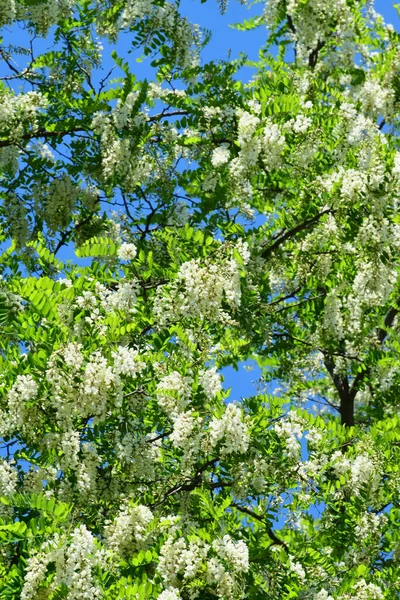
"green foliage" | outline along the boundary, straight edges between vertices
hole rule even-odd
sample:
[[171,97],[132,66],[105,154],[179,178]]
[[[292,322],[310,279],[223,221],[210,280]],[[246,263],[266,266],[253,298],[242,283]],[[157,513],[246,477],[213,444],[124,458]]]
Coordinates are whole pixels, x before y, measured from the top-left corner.
[[[0,15],[0,26],[23,25],[22,48],[0,45],[5,81],[0,87],[0,423],[0,599],[17,600],[105,598],[271,600],[396,600],[400,584],[400,545],[399,292],[399,207],[400,195],[398,33],[361,2],[267,2],[264,12],[233,27],[244,32],[267,24],[269,32],[249,85],[237,79],[246,59],[205,63],[198,59],[202,38],[174,3],[76,0],[73,4],[31,0],[9,5]],[[228,365],[239,371],[257,365],[257,389],[245,398],[223,385],[222,369]],[[104,73],[98,37],[104,38],[115,68]],[[151,63],[155,75],[139,80],[133,58]],[[130,51],[117,44],[123,35]]]

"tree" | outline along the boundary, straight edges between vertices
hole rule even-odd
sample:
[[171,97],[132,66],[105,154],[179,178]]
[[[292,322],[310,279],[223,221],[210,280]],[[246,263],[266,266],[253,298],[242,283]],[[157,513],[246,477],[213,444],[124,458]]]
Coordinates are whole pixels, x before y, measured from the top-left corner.
[[[400,155],[398,150],[399,34],[362,0],[268,0],[262,15],[237,27],[250,29],[266,23],[269,32],[251,83],[246,86],[235,77],[243,61],[200,63],[202,33],[180,16],[178,5],[164,1],[10,0],[0,11],[4,34],[0,47],[4,73],[0,89],[1,207],[2,242],[0,295],[1,347],[0,433],[3,453],[0,462],[0,599],[229,599],[395,600],[400,586],[399,363],[399,203]],[[223,389],[220,368],[253,358],[262,370],[260,393],[240,400]],[[133,58],[139,54],[152,62],[154,81],[136,79]],[[101,72],[101,40],[115,64]],[[131,59],[119,51],[121,35],[130,40]]]

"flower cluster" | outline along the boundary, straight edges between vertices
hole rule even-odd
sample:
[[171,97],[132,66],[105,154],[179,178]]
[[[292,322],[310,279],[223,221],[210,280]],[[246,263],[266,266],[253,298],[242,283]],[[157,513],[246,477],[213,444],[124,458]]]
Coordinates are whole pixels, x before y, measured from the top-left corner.
[[213,548],[216,552],[218,556],[229,564],[234,572],[243,573],[247,572],[249,569],[249,559],[248,548],[243,540],[235,541],[228,535],[226,535],[221,539],[215,540],[213,544]]
[[[182,537],[175,539],[170,535],[161,548],[159,564],[157,568],[166,586],[173,586],[174,593],[181,587],[180,578],[182,577],[184,583],[199,576],[205,572],[204,583],[215,588],[218,598],[225,598],[234,599],[242,597],[242,591],[240,585],[240,576],[248,571],[249,563],[248,548],[242,540],[234,541],[228,534],[222,538],[214,540],[212,546],[196,536],[190,537],[188,541]],[[210,556],[213,551],[214,555]]]
[[282,159],[282,154],[286,144],[286,140],[278,125],[269,120],[268,119],[263,131],[263,158],[268,169],[275,169],[280,166]]
[[373,583],[368,583],[363,579],[362,579],[356,583],[352,592],[356,592],[355,593],[339,595],[339,600],[384,600],[384,592],[381,587]]
[[8,413],[4,420],[5,420],[3,432],[3,436],[7,431],[11,432],[17,429],[21,430],[27,425],[26,420],[28,410],[26,404],[34,399],[37,395],[39,387],[37,383],[33,378],[32,375],[18,375],[14,383],[7,396],[8,406]]
[[137,19],[142,19],[152,13],[154,5],[154,0],[141,0],[139,1],[127,0],[127,2],[120,18],[120,25],[123,29],[127,27],[133,22]]
[[36,128],[38,116],[43,108],[47,106],[47,101],[44,95],[36,91],[31,91],[15,95],[8,92],[0,94],[0,130],[3,135],[7,135],[11,141],[19,142],[27,127]]
[[44,35],[48,32],[49,28],[60,20],[69,17],[76,3],[76,0],[49,0],[36,4],[27,4],[18,0],[17,1],[16,7],[17,9],[16,18],[25,20],[29,22],[39,34]]
[[318,593],[314,594],[313,599],[314,600],[333,600],[333,598],[325,589],[321,589]]
[[[163,288],[158,289],[154,302],[154,312],[158,325],[163,326],[170,322],[175,322],[184,319],[204,319],[214,322],[230,322],[230,317],[223,309],[224,300],[233,312],[240,306],[241,296],[241,267],[234,258],[226,258],[215,264],[209,261],[202,265],[200,259],[194,259],[182,264],[175,280],[169,289],[169,293]],[[242,260],[248,259],[248,250],[246,245],[243,249]]]
[[191,376],[184,376],[175,371],[165,376],[158,384],[156,390],[157,403],[168,413],[166,414],[174,415],[184,411],[190,400],[193,380]]
[[19,148],[12,146],[0,148],[0,165],[2,169],[7,173],[14,175],[17,173],[19,165],[19,157],[21,152]]
[[182,537],[175,540],[170,536],[161,548],[159,563],[157,569],[166,585],[175,585],[179,584],[178,574],[182,574],[184,579],[194,578],[201,569],[206,560],[210,548],[208,544],[202,540],[198,538],[193,539],[188,542]]
[[53,544],[48,542],[45,546],[47,547],[47,552],[43,551],[33,556],[29,557],[24,574],[24,583],[21,592],[21,600],[35,600],[38,596],[38,589],[43,582],[48,569],[49,564],[55,560],[54,552],[51,551]]
[[285,419],[282,420],[274,425],[274,429],[278,436],[284,440],[289,454],[292,458],[298,458],[300,451],[300,441],[303,436],[304,428],[304,422],[294,411],[290,411]]
[[123,556],[128,556],[137,551],[148,547],[149,541],[149,535],[146,530],[153,519],[153,513],[145,506],[127,506],[121,510],[114,520],[107,524],[105,530],[105,534],[108,546],[114,551]]
[[102,175],[104,180],[123,184],[127,191],[132,191],[138,183],[145,182],[150,175],[154,166],[149,156],[145,156],[138,150],[130,137],[120,137],[118,133],[121,129],[133,131],[136,127],[140,127],[143,121],[147,121],[145,113],[141,113],[136,105],[137,101],[137,93],[131,92],[122,104],[121,100],[110,114],[96,113],[93,118],[91,126],[95,134],[99,135],[101,139],[102,155]]
[[195,445],[193,438],[193,433],[199,420],[193,416],[193,411],[188,411],[178,414],[173,420],[173,432],[168,436],[175,448],[193,449]]
[[96,284],[96,294],[90,291],[84,291],[81,296],[78,296],[75,301],[78,306],[90,311],[90,319],[101,320],[100,309],[103,309],[106,313],[123,311],[128,314],[135,312],[139,288],[138,283],[134,280],[121,280],[115,288],[109,288],[98,282]]
[[94,537],[83,524],[73,530],[70,536],[61,536],[57,534],[44,543],[39,553],[29,557],[24,577],[24,583],[21,593],[21,600],[34,600],[40,596],[39,588],[44,584],[50,563],[54,563],[56,569],[55,576],[50,587],[50,592],[61,585],[67,586],[68,590],[67,600],[78,600],[99,599],[103,596],[100,587],[96,580],[95,571],[100,566],[104,564],[104,551],[100,549]]
[[38,213],[45,221],[51,232],[55,232],[66,229],[70,223],[73,212],[75,208],[77,199],[79,195],[79,188],[67,173],[63,173],[60,177],[52,180],[50,184],[46,187],[39,186],[35,192],[35,197],[36,209]]
[[229,162],[230,157],[230,153],[228,149],[224,147],[218,147],[213,151],[211,159],[211,164],[216,168],[222,166],[228,162]]
[[101,598],[102,593],[99,585],[96,581],[94,570],[96,567],[102,564],[102,556],[99,550],[94,537],[83,524],[72,531],[70,542],[68,546],[64,546],[62,555],[59,552],[56,560],[57,569],[56,580],[58,584],[62,583],[68,586],[69,591],[68,596],[68,600],[84,600]]
[[130,261],[134,259],[136,257],[137,251],[136,245],[132,243],[124,243],[119,247],[118,252],[118,256],[121,260]]
[[4,460],[0,460],[0,495],[6,497],[11,495],[16,492],[18,479],[18,473],[16,469],[11,466],[8,462]]
[[250,436],[246,419],[241,408],[235,403],[228,404],[224,413],[221,418],[213,417],[210,422],[209,429],[209,441],[211,448],[215,448],[221,442],[220,452],[223,457],[232,453],[245,453],[249,447],[250,441]]
[[[237,141],[240,147],[239,155],[229,162],[229,172],[234,192],[234,202],[240,206],[242,203],[240,196],[247,201],[252,197],[252,186],[249,179],[252,169],[256,166],[262,147],[262,142],[260,136],[256,135],[257,130],[260,126],[260,121],[259,117],[250,112],[239,109],[237,113],[239,120],[238,124]],[[258,113],[259,107],[254,107]]]
[[349,480],[346,485],[354,495],[360,494],[361,488],[368,489],[369,493],[373,493],[378,488],[380,479],[378,463],[375,457],[365,453],[361,453],[352,459],[344,455],[339,450],[332,455],[331,459],[333,468],[337,476],[344,474],[349,474]]
[[342,304],[336,290],[332,290],[327,296],[325,304],[323,327],[327,331],[328,335],[334,339],[339,340],[343,339],[344,333],[342,310]]
[[79,415],[84,418],[91,417],[100,420],[104,419],[110,400],[119,406],[122,396],[122,382],[121,377],[138,377],[145,368],[145,364],[139,357],[139,353],[137,349],[120,346],[115,350],[111,352],[112,363],[98,350],[92,353],[86,362],[81,350],[81,344],[72,343],[57,351],[50,359],[47,374],[47,381],[52,384],[52,388],[50,401],[56,410],[60,422],[69,423],[73,417]]
[[9,218],[9,224],[8,229],[11,237],[16,241],[17,247],[22,247],[25,243],[29,234],[28,211],[26,207],[19,197],[15,193],[10,193],[8,196],[7,210]]
[[213,398],[222,391],[221,377],[217,372],[216,366],[212,368],[205,370],[201,370],[199,374],[199,382],[208,398]]
[[170,587],[162,592],[158,597],[157,600],[180,600],[181,597],[178,589]]

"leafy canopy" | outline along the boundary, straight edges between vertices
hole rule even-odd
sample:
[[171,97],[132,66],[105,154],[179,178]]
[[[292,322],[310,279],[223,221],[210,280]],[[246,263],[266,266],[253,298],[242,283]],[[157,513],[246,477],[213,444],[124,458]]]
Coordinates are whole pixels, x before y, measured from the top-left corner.
[[[221,599],[396,600],[400,584],[400,487],[399,348],[400,156],[398,145],[400,90],[400,36],[365,0],[266,0],[258,16],[236,26],[241,30],[268,27],[251,83],[243,84],[237,75],[246,60],[202,62],[201,51],[209,36],[181,16],[179,4],[162,0],[10,0],[0,8],[0,195],[0,439],[0,597],[8,600]],[[243,399],[223,387],[221,368],[241,365],[254,360],[262,372],[256,394]],[[138,60],[150,62],[148,79],[138,77]]]

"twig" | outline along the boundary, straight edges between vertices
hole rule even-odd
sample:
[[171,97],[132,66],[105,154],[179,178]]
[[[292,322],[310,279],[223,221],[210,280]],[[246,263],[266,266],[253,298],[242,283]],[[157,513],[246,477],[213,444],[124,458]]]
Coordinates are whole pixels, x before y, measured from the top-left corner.
[[273,243],[269,246],[263,250],[261,254],[262,258],[266,258],[283,243],[291,238],[300,232],[307,229],[319,220],[323,215],[334,212],[331,208],[327,208],[311,218],[306,220],[285,233],[277,237]]
[[289,549],[286,543],[278,537],[269,525],[264,518],[259,515],[246,507],[244,507],[234,502],[230,505],[238,510],[250,516],[254,519],[264,524],[265,525],[268,537],[272,540],[273,543],[284,547],[287,552],[289,552]]

